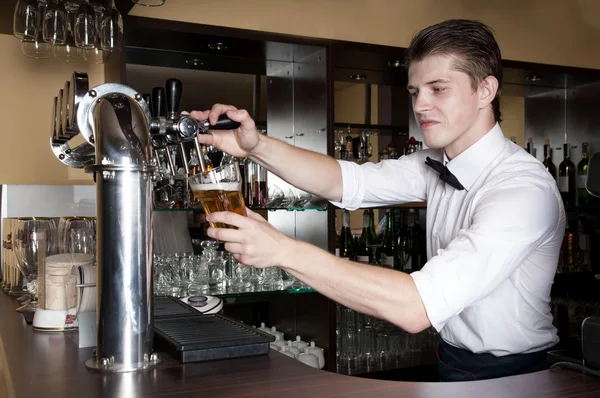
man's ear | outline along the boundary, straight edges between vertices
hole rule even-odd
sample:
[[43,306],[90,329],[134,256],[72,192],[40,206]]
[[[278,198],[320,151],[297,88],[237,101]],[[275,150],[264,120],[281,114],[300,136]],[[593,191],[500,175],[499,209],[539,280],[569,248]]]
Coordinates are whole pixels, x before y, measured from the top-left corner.
[[481,110],[482,109],[489,106],[496,96],[498,89],[499,84],[497,79],[493,76],[488,76],[480,82],[478,91],[480,106]]

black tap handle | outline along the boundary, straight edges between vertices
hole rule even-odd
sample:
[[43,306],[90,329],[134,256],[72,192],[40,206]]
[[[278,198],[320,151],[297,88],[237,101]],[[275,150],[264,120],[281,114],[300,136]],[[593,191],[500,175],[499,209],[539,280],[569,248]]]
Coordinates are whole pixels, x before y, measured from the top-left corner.
[[240,122],[233,121],[224,114],[223,114],[219,116],[218,120],[215,125],[210,125],[209,129],[212,130],[230,130],[238,128],[240,126]]
[[150,109],[151,117],[155,117],[155,115],[153,113],[151,102],[151,96],[149,93],[145,93],[141,95],[144,101],[145,101],[149,108]]
[[179,107],[182,91],[182,81],[173,78],[166,81],[166,88],[167,110],[167,118],[175,119],[179,112]]
[[156,87],[152,89],[151,110],[151,115],[154,117],[158,117],[165,116],[166,103],[165,100],[165,90],[161,87]]

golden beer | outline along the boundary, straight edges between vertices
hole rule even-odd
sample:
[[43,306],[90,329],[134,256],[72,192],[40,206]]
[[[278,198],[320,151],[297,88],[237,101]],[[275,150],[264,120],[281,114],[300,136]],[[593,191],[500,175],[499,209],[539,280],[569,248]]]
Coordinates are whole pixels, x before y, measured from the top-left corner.
[[[234,212],[243,216],[247,215],[243,196],[239,188],[240,184],[234,183],[223,183],[219,184],[190,184],[195,199],[200,201],[207,215],[213,212],[228,211]],[[235,228],[232,226],[221,223],[216,223],[210,222],[211,226],[217,228]]]

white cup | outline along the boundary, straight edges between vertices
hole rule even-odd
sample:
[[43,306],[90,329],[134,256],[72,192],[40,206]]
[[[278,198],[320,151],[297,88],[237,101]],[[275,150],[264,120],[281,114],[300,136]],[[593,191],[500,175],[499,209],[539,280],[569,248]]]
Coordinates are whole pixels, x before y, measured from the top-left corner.
[[303,350],[309,346],[309,344],[308,343],[301,340],[301,336],[296,336],[296,342],[295,340],[292,344],[296,347],[302,352],[305,351]]
[[307,347],[308,352],[316,356],[318,360],[319,368],[319,369],[323,369],[325,365],[325,363],[324,350],[321,348],[316,346],[314,341],[311,341],[309,347]]
[[308,351],[308,348],[305,348],[304,352],[299,355],[297,359],[301,362],[305,364],[314,368],[319,368],[319,364],[317,356],[316,356],[312,354]]
[[290,340],[288,340],[286,345],[289,351],[293,353],[295,357],[299,357],[297,356],[300,355],[301,352],[297,347],[293,346],[292,341]]

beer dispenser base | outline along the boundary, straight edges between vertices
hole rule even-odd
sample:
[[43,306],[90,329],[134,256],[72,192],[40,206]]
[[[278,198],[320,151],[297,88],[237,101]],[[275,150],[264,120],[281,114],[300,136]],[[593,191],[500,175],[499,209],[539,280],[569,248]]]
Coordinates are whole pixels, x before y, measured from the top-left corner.
[[96,350],[94,350],[93,357],[86,361],[85,365],[88,370],[106,373],[113,373],[132,372],[147,369],[155,366],[161,363],[162,359],[158,353],[152,353],[149,358],[144,358],[143,364],[138,364],[133,367],[128,367],[115,365],[111,359],[106,357],[98,359],[96,356]]

